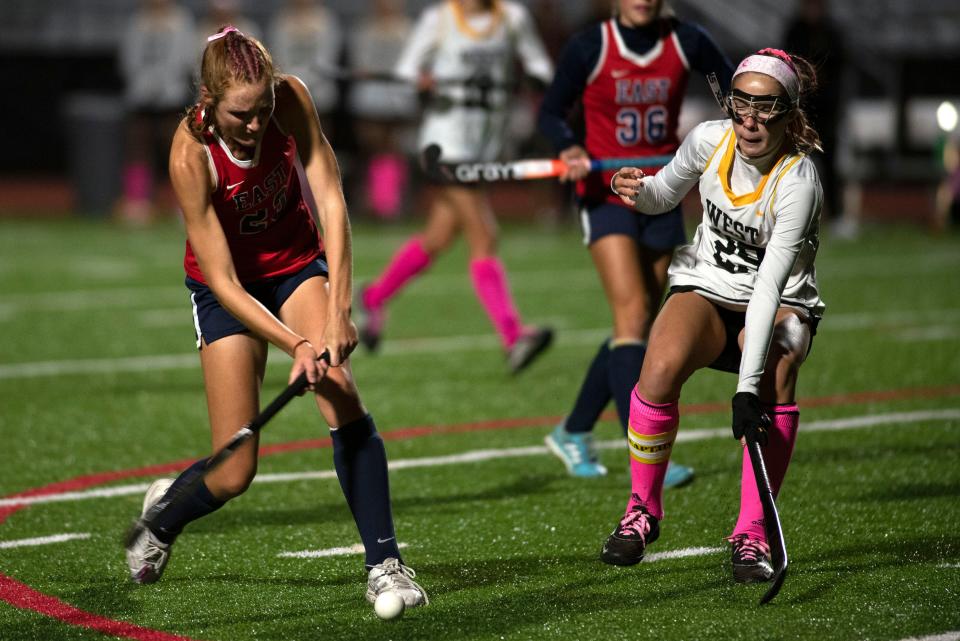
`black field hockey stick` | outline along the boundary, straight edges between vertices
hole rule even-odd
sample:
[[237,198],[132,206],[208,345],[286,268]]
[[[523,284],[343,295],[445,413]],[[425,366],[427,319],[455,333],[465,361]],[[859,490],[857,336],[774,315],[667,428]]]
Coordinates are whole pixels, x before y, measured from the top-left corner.
[[[262,411],[233,435],[227,443],[210,457],[202,469],[192,471],[174,490],[170,492],[138,518],[129,529],[124,538],[124,548],[130,549],[145,529],[152,527],[164,512],[183,501],[186,497],[192,495],[208,474],[222,464],[234,454],[240,446],[254,436],[282,409],[295,397],[303,393],[309,384],[306,373],[303,372],[289,385]],[[318,358],[329,364],[330,359],[329,352],[325,350]]]
[[761,605],[768,603],[778,594],[785,580],[788,566],[788,558],[782,528],[760,444],[752,439],[747,439],[747,445],[764,516],[764,526],[774,565],[774,572],[771,585],[760,601]]
[[[440,145],[432,144],[425,148],[421,154],[421,165],[425,174],[433,181],[448,184],[474,184],[543,179],[561,176],[567,171],[567,164],[556,158],[526,159],[504,162],[471,162],[449,163],[441,161],[442,151]],[[598,159],[590,160],[590,172],[618,169],[625,167],[659,167],[668,164],[673,156],[658,156]]]

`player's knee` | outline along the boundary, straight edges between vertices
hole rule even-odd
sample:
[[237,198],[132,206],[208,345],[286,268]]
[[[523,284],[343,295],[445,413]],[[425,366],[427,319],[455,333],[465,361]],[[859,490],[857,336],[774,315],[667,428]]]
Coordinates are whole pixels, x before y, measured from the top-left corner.
[[648,351],[644,361],[640,376],[640,386],[659,397],[675,397],[683,383],[683,376],[680,365],[667,356],[656,354],[651,355]]
[[784,394],[792,391],[795,386],[799,371],[804,359],[803,353],[797,350],[783,350],[776,354],[775,360],[771,363],[775,372],[775,384],[778,397],[783,397]]
[[237,497],[244,493],[249,487],[252,482],[255,475],[255,468],[251,470],[234,471],[220,479],[215,494],[222,500],[229,500]]
[[456,236],[456,229],[451,229],[433,233],[423,236],[422,243],[422,248],[431,258],[435,258],[449,248]]

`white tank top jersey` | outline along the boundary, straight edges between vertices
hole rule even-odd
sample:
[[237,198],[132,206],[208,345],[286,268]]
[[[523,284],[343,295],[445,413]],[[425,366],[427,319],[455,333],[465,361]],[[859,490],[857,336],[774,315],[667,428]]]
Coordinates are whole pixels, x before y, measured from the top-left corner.
[[[515,62],[519,61],[525,73],[547,84],[552,80],[553,66],[525,6],[509,0],[495,0],[491,12],[465,16],[458,2],[451,0],[427,8],[420,16],[394,69],[395,74],[412,82],[426,69],[437,81],[434,99],[425,110],[419,138],[420,149],[432,144],[439,144],[443,151],[443,159],[451,161],[489,161],[497,159],[502,150],[506,130],[509,100],[513,90]],[[491,88],[484,90],[471,83],[470,79],[490,82]]]
[[737,391],[757,392],[779,306],[793,307],[810,317],[820,318],[825,308],[817,287],[814,262],[818,247],[822,189],[813,161],[804,154],[789,153],[778,157],[775,151],[763,158],[747,158],[738,151],[731,120],[703,122],[689,133],[672,161],[655,176],[644,178],[637,202],[637,210],[649,214],[663,213],[675,207],[698,181],[704,214],[691,243],[677,250],[669,269],[669,286],[691,288],[710,300],[734,310],[746,310],[746,332]]

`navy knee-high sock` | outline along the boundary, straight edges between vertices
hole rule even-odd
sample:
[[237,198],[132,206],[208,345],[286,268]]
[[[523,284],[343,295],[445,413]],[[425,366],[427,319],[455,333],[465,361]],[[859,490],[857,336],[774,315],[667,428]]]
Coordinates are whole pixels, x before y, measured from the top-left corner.
[[357,525],[366,554],[366,566],[378,565],[390,556],[402,561],[397,544],[391,508],[386,454],[382,439],[377,431],[372,417],[368,415],[332,431],[334,465],[344,495]]
[[642,366],[646,350],[646,345],[638,342],[628,342],[630,343],[614,344],[610,351],[609,366],[609,385],[612,391],[623,433],[627,435],[632,390],[636,386]]
[[568,432],[579,433],[592,431],[593,427],[610,400],[612,395],[608,373],[610,353],[609,341],[605,340],[598,350],[591,364],[583,381],[573,408],[566,420],[565,427]]
[[[160,513],[151,530],[161,541],[168,544],[173,542],[187,524],[215,511],[226,503],[217,499],[211,494],[205,483],[201,481],[190,495],[179,495],[176,501],[172,503]],[[192,480],[196,475],[201,473],[209,460],[205,458],[197,461],[180,474],[168,490],[164,497],[173,496],[172,492],[176,492],[179,488]]]

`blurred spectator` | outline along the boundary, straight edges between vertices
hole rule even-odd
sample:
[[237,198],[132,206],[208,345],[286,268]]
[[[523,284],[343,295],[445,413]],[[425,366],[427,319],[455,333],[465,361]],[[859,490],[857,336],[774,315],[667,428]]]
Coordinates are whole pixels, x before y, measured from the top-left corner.
[[814,155],[824,192],[826,218],[834,234],[843,237],[856,236],[856,225],[852,219],[844,218],[842,204],[843,185],[837,162],[838,126],[842,116],[843,88],[843,78],[846,66],[845,35],[828,14],[828,0],[799,0],[795,16],[788,22],[783,38],[785,51],[804,57],[815,65],[819,82],[819,88],[806,107],[812,118],[812,125],[820,134],[823,152]]
[[218,33],[222,27],[232,25],[245,34],[260,39],[260,33],[259,26],[240,11],[237,0],[208,0],[206,12],[198,21],[198,42],[195,52],[197,65],[199,65],[201,55],[207,44],[207,38],[211,35]]
[[285,6],[275,17],[269,26],[267,43],[273,54],[275,63],[282,72],[298,76],[307,86],[315,103],[323,129],[329,131],[331,126],[330,121],[339,101],[339,89],[336,81],[343,43],[341,26],[336,15],[318,0],[288,0]]
[[944,174],[936,194],[934,231],[943,232],[952,227],[960,227],[960,142],[955,136],[948,134],[943,144],[942,159]]
[[371,12],[359,21],[348,44],[348,57],[353,83],[349,91],[348,106],[359,146],[360,166],[364,168],[360,183],[364,198],[360,199],[372,214],[381,218],[392,218],[400,214],[409,178],[408,164],[403,152],[403,133],[417,116],[417,99],[415,90],[410,84],[393,81],[389,78],[394,64],[398,60],[413,26],[404,12],[405,0],[374,0]]
[[191,98],[191,79],[195,60],[195,30],[192,15],[171,0],[144,0],[122,36],[119,54],[120,70],[125,83],[125,104],[128,115],[122,200],[118,212],[123,220],[137,224],[147,223],[152,218],[155,195],[155,180],[160,172],[166,177],[165,160],[180,113]]
[[[556,61],[571,32],[562,5],[565,0],[531,0],[530,11],[534,19],[536,28],[540,35],[548,54],[552,60]],[[610,15],[609,1],[606,14]]]

